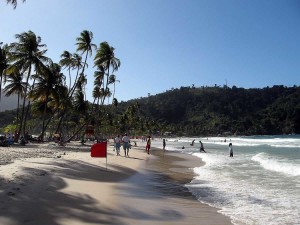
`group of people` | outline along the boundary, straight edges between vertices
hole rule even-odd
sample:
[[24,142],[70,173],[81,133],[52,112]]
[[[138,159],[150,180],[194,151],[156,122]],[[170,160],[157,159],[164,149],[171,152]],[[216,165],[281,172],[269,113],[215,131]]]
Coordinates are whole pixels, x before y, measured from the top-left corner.
[[[129,157],[129,150],[131,147],[130,141],[130,137],[129,137],[126,132],[122,138],[120,135],[116,135],[118,136],[114,138],[115,147],[117,155],[118,156],[120,156],[120,149],[122,144],[123,146],[125,157]],[[151,140],[151,136],[148,136],[146,140],[146,150],[147,154],[150,154]],[[135,144],[136,146],[136,143]]]
[[[233,157],[233,150],[232,143],[229,143],[229,153],[230,157]],[[205,152],[206,154],[206,151],[204,149],[203,143],[200,141],[199,140],[200,144],[200,152]]]
[[130,143],[130,139],[128,135],[127,134],[126,132],[125,135],[122,137],[119,136],[121,135],[116,135],[118,136],[114,139],[115,145],[117,156],[121,155],[120,154],[120,150],[122,142],[123,143],[123,147],[125,155],[125,157],[129,157],[129,150],[131,147]]
[[[126,132],[125,134],[121,139],[120,135],[116,135],[118,136],[114,139],[116,152],[118,157],[120,154],[121,143],[122,145],[123,143],[124,154],[125,152],[125,157],[129,157],[129,149],[131,148],[130,139]],[[151,141],[151,136],[148,136],[146,140],[146,153],[149,154],[150,154]],[[229,143],[229,153],[230,157],[233,157],[233,152],[232,143]],[[199,141],[200,145],[200,147],[199,151],[202,152],[206,153],[202,141]],[[163,150],[165,151],[166,144],[166,140],[164,138],[163,140]],[[192,146],[193,146],[195,141],[194,139],[191,145]],[[184,145],[183,148],[181,149],[184,149]]]
[[[230,157],[233,157],[233,150],[232,143],[229,143],[229,153]],[[200,147],[199,151],[202,152],[206,153],[206,152],[203,145],[202,141],[199,141],[200,145]],[[163,139],[163,148],[165,151],[165,139]],[[195,138],[190,145],[193,146],[194,146],[194,144]],[[183,149],[185,149],[184,145],[182,148]],[[226,138],[225,141],[226,143]]]

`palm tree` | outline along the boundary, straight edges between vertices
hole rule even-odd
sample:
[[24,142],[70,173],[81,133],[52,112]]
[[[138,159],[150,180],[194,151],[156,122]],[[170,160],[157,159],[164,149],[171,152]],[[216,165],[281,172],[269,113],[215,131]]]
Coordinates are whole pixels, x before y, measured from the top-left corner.
[[[106,42],[102,42],[97,50],[96,55],[94,59],[94,64],[99,68],[104,68],[105,71],[107,71],[106,76],[107,74],[106,86],[105,90],[109,84],[110,68],[112,69],[112,74],[115,70],[116,72],[120,66],[120,61],[119,59],[115,57],[114,52],[115,49],[112,47]],[[102,103],[102,105],[104,101],[103,99]]]
[[5,46],[1,47],[2,41],[0,44],[0,102],[1,100],[1,96],[2,86],[3,78],[5,78],[5,74],[4,76],[5,71],[8,67],[9,66],[8,63],[7,55],[8,51],[8,45],[3,45]]
[[[112,70],[112,72],[117,71],[120,65],[120,60],[114,56],[114,48],[109,46],[107,42],[103,42],[97,50],[96,55],[94,59],[94,63],[98,70],[95,74],[95,79],[94,83],[95,87],[93,92],[94,104],[96,100],[101,98],[101,105],[103,105],[105,98],[111,96],[111,93],[108,87],[109,83],[110,67]],[[91,121],[93,117],[87,118],[87,120],[69,139],[70,140],[85,126]],[[88,51],[91,54],[91,50],[89,51],[87,50],[92,48],[86,47],[89,45],[84,45],[86,46],[81,48],[78,41],[78,51],[84,51],[84,49],[87,49],[86,52],[87,53],[85,59],[87,59]],[[93,103],[93,107],[90,111],[94,116],[96,108]],[[88,31],[80,33],[82,37],[84,33],[87,37]],[[83,42],[82,38],[78,38],[77,41],[81,40],[82,44]],[[77,94],[78,100],[82,93]],[[106,82],[103,81],[107,75]],[[85,61],[84,66],[86,65],[86,60]],[[91,43],[90,41],[85,42]],[[83,73],[80,74],[83,76]],[[82,88],[80,91],[82,92]],[[92,39],[87,39],[90,40]],[[83,70],[84,72],[84,67]]]
[[[24,119],[25,106],[27,95],[29,88],[29,80],[31,77],[31,73],[33,69],[36,71],[42,70],[42,68],[45,68],[45,64],[51,62],[51,61],[48,57],[44,56],[47,50],[45,44],[41,44],[41,37],[35,35],[35,32],[30,31],[15,35],[16,39],[18,39],[18,42],[15,42],[9,45],[8,50],[9,48],[9,60],[12,64],[8,68],[6,73],[11,74],[18,71],[23,74],[27,74],[22,110],[20,127],[19,128],[19,134],[22,129],[25,136],[26,118]],[[30,105],[30,100],[28,103],[28,110]]]
[[72,60],[74,64],[74,68],[77,68],[77,71],[75,79],[72,87],[69,92],[69,95],[72,96],[74,91],[75,91],[76,86],[79,78],[78,79],[79,75],[79,72],[82,67],[83,69],[83,65],[82,58],[79,54],[75,53],[74,52],[72,59]]
[[82,70],[80,74],[81,77],[84,77],[84,72],[85,68],[87,65],[87,59],[88,55],[92,56],[92,50],[97,48],[98,47],[94,44],[92,42],[93,37],[93,33],[90,31],[85,30],[81,32],[80,37],[79,37],[76,39],[77,43],[76,42],[77,47],[77,51],[80,52],[81,52],[82,56],[85,52],[86,53],[84,62]]
[[[81,78],[82,80],[81,75],[79,77],[79,72],[81,68],[83,68],[82,58],[79,54],[75,53],[71,55],[70,54],[70,53],[66,51],[60,56],[64,58],[59,63],[63,66],[68,66],[72,67],[77,70],[76,76],[72,88],[71,86],[71,82],[70,85],[66,98],[63,104],[65,105],[62,107],[63,109],[62,113],[60,114],[60,118],[56,128],[56,132],[57,134],[60,129],[61,125],[63,121],[63,119],[67,112],[69,108],[71,100],[72,100],[74,92],[75,91],[79,81]],[[67,104],[66,105],[65,103],[69,103]]]
[[116,82],[120,82],[120,80],[116,80],[116,76],[112,74],[112,75],[109,76],[109,82],[107,83],[112,84],[114,85],[113,95],[113,99],[114,99],[115,93],[115,84]]
[[70,52],[66,51],[65,51],[61,54],[61,58],[62,58],[59,62],[59,64],[63,67],[64,67],[68,69],[69,77],[69,91],[71,88],[72,81],[71,76],[71,68],[72,70],[75,66],[75,64],[73,56]]
[[80,37],[79,37],[76,39],[77,43],[76,42],[78,52],[82,52],[82,54],[86,53],[85,59],[82,71],[81,73],[83,74],[85,68],[88,55],[92,56],[92,52],[93,48],[96,49],[97,47],[96,45],[92,43],[93,35],[94,34],[90,31],[85,30],[81,32]]
[[61,67],[57,64],[53,63],[49,66],[48,66],[41,71],[41,73],[33,75],[33,78],[36,79],[36,83],[34,89],[30,90],[29,96],[30,98],[36,100],[36,98],[39,102],[43,103],[44,107],[41,137],[42,141],[46,127],[45,126],[45,118],[47,110],[48,103],[50,98],[50,96],[54,94],[56,90],[55,87],[58,85],[62,85],[63,78],[64,74],[60,73]]
[[7,77],[6,83],[8,83],[3,90],[4,90],[5,94],[6,92],[5,96],[11,96],[12,94],[16,94],[18,95],[17,102],[17,119],[16,123],[18,127],[19,121],[19,111],[20,101],[20,97],[24,97],[24,95],[26,84],[27,83],[23,82],[23,75],[19,73],[14,73]]
[[[16,9],[17,5],[17,0],[7,0],[7,4],[9,4],[13,5],[14,9]],[[23,0],[24,3],[26,0]]]

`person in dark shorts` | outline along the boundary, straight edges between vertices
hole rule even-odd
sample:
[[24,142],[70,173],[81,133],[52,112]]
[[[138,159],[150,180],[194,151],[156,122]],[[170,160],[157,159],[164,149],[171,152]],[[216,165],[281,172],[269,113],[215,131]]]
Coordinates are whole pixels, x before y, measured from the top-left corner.
[[200,152],[202,152],[206,153],[206,150],[205,152],[203,144],[200,140]]
[[233,152],[232,143],[229,143],[229,149],[230,157],[233,157]]

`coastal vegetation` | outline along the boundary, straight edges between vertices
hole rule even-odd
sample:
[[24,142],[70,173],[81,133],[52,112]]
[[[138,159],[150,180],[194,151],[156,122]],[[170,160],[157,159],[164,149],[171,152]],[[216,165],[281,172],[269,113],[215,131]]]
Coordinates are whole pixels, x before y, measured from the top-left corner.
[[167,131],[179,135],[187,135],[191,136],[198,135],[264,135],[289,134],[300,133],[300,86],[286,87],[281,85],[277,85],[272,87],[244,89],[246,88],[230,87],[225,85],[222,87],[217,86],[211,87],[183,87],[170,90],[160,94],[130,101],[123,103],[125,107],[135,104],[139,106],[139,114],[145,118],[148,123],[152,121],[156,126],[151,130],[156,130],[157,126],[162,133]]
[[[76,43],[77,48],[75,54],[65,50],[61,55],[61,60],[56,63],[46,56],[47,46],[42,43],[42,38],[30,31],[15,35],[17,41],[9,44],[0,44],[0,61],[1,87],[7,97],[13,94],[18,95],[18,103],[16,106],[17,110],[13,118],[7,118],[7,114],[0,118],[6,118],[6,128],[2,128],[2,132],[9,132],[15,134],[15,141],[18,141],[20,135],[26,136],[28,132],[34,132],[38,133],[39,139],[43,140],[46,132],[57,134],[67,130],[70,140],[77,135],[86,127],[100,120],[104,113],[100,109],[104,104],[105,99],[112,95],[110,88],[116,81],[116,75],[112,74],[120,68],[120,60],[114,56],[114,48],[106,42],[101,42],[98,48],[93,42],[93,33],[84,29],[76,39]],[[93,51],[95,51],[94,62],[94,76],[93,103],[89,103],[86,99],[87,94],[85,88],[87,81],[87,74],[84,73],[87,66],[87,59],[93,55]],[[118,101],[114,99],[112,101],[115,105]],[[68,80],[64,72],[65,70],[68,74]]]
[[[170,90],[163,93],[119,103],[115,99],[112,105],[102,105],[99,111],[102,116],[100,120],[93,119],[91,124],[95,127],[96,133],[103,134],[108,136],[124,132],[128,132],[132,135],[144,135],[153,134],[160,135],[197,136],[220,135],[264,135],[287,134],[300,134],[300,86],[287,87],[279,85],[271,87],[247,89],[243,88],[222,86],[206,87],[183,87]],[[75,130],[76,122],[82,119],[78,113],[71,108],[64,123],[64,132],[69,134]],[[0,113],[0,127],[10,126],[7,122],[14,118],[16,110]],[[37,132],[41,118],[32,113],[30,116],[30,129]],[[93,116],[89,112],[88,116]],[[54,133],[54,129],[50,132]]]

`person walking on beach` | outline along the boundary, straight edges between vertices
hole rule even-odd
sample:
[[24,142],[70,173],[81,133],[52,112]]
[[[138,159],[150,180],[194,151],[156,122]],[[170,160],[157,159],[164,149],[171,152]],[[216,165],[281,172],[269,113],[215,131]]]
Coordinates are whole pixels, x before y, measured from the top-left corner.
[[200,140],[200,152],[202,152],[206,153],[206,150],[205,152],[203,144]]
[[163,149],[165,152],[166,143],[165,139],[163,139]]
[[151,138],[149,135],[148,137],[146,147],[146,151],[149,155],[150,153],[151,142]]
[[229,149],[230,157],[233,157],[233,152],[232,143],[229,143]]
[[130,139],[127,135],[127,134],[126,132],[122,139],[124,152],[125,153],[125,157],[130,155],[128,155],[129,151],[129,147]]
[[121,140],[120,135],[116,135],[118,136],[113,140],[115,141],[115,145],[117,156],[121,155],[120,154]]

